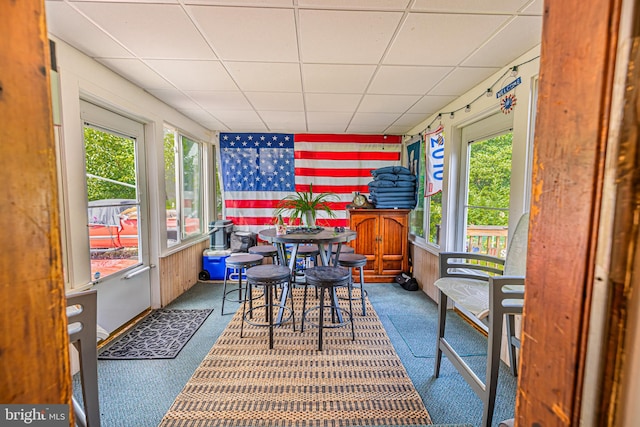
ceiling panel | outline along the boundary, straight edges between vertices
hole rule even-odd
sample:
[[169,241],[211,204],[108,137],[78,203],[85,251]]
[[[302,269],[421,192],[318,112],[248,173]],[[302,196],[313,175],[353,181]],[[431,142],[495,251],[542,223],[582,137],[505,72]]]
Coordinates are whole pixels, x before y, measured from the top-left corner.
[[74,47],[92,57],[130,58],[134,56],[125,48],[110,37],[87,19],[76,9],[68,4],[61,1],[48,1],[46,4],[46,11],[48,22],[49,31],[56,35],[60,39],[68,41]]
[[358,109],[358,112],[371,113],[381,112],[384,113],[402,113],[406,111],[421,98],[420,96],[410,95],[365,95]]
[[105,58],[97,58],[97,61],[120,74],[138,86],[145,89],[171,89],[175,87],[172,84],[160,75],[152,68],[139,59]]
[[543,0],[110,0],[46,0],[48,30],[60,43],[66,42],[202,125],[212,130],[237,131],[404,133],[487,79],[527,52],[539,50]]
[[99,3],[81,3],[73,3],[91,19],[140,58],[216,59],[214,54],[182,8],[178,5],[158,4],[116,3],[111,2]]
[[304,112],[304,106],[303,97],[301,92],[295,93],[271,92],[244,92],[253,106],[260,111],[287,111]]
[[507,64],[512,58],[510,56],[513,51],[518,48],[527,48],[526,50],[533,48],[539,43],[540,35],[542,28],[542,16],[522,16],[520,17],[515,17],[490,40],[478,49],[464,61],[463,65],[468,66],[494,66],[497,64]]
[[206,110],[214,111],[225,110],[223,109],[246,111],[251,111],[252,107],[242,92],[236,91],[223,92],[219,91],[185,91],[195,102]]
[[423,13],[417,13],[409,16],[404,23],[398,35],[383,63],[390,64],[409,65],[413,64],[426,65],[454,66],[459,64],[474,51],[477,44],[486,40],[494,33],[508,20],[508,16],[494,15],[431,14]]
[[376,74],[368,90],[369,93],[382,94],[393,94],[424,95],[438,83],[443,78],[453,70],[453,67],[425,67],[403,66],[382,66]]
[[309,10],[300,10],[300,35],[301,59],[306,62],[330,63],[365,64],[377,64],[385,51],[402,16],[401,12],[376,12]]
[[304,64],[302,68],[304,88],[306,92],[329,93],[361,93],[365,91],[376,69],[376,65],[312,64]]
[[359,94],[346,94],[334,93],[330,94],[316,93],[310,93],[305,96],[306,107],[308,111],[319,112],[338,112],[353,113],[357,108],[363,96]]
[[238,90],[237,86],[223,67],[219,61],[195,61],[173,60],[149,60],[145,61],[154,68],[160,74],[177,87],[183,90],[216,90],[220,91],[231,90]]
[[500,69],[496,68],[457,68],[446,78],[435,86],[429,93],[429,95],[443,95],[456,96],[457,94],[464,93],[471,89],[479,83],[487,78]]
[[246,62],[228,62],[226,67],[242,91],[271,91],[294,92],[301,92],[301,79],[299,65],[292,63],[268,63]]
[[294,15],[293,10],[289,9],[248,8],[236,7],[210,7],[194,6],[189,9],[200,27],[220,58],[225,60],[274,62],[279,61],[297,61],[298,57]]

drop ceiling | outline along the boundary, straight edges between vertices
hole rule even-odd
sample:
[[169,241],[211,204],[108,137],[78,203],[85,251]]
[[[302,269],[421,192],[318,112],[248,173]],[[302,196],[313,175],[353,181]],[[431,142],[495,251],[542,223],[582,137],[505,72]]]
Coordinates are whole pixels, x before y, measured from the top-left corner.
[[66,42],[210,130],[248,132],[377,133],[403,134],[541,42],[542,0],[139,0],[45,0],[49,33]]

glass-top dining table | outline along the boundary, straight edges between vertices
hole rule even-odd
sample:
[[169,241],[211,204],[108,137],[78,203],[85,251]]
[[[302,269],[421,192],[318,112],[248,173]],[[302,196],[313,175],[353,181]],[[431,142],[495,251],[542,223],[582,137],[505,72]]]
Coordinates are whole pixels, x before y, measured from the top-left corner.
[[[298,249],[301,244],[317,244],[319,251],[322,265],[330,265],[332,259],[333,245],[337,245],[333,259],[333,266],[337,265],[337,261],[343,244],[355,239],[357,234],[355,231],[349,229],[328,227],[326,228],[319,227],[311,228],[293,227],[287,229],[287,233],[278,235],[275,228],[263,229],[258,234],[260,239],[273,244],[277,248],[279,261],[281,265],[287,265],[287,244],[291,245],[288,265],[292,273],[295,274],[295,266]],[[288,292],[288,288],[283,290],[282,297],[281,306],[285,307],[286,297]],[[337,307],[337,297],[334,292],[332,295],[333,304]],[[338,310],[338,321],[342,324],[342,314]],[[280,322],[282,318],[282,311],[279,311],[277,321]]]

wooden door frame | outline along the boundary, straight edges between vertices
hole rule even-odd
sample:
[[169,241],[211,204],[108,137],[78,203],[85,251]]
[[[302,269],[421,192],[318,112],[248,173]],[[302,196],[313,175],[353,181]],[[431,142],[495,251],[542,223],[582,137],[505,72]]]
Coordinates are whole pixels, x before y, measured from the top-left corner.
[[[622,101],[614,99],[616,67],[627,62],[620,58],[619,39],[621,9],[627,0],[553,1],[545,0],[544,10],[539,91],[534,154],[531,213],[521,360],[516,409],[516,426],[539,426],[617,425],[620,372],[624,365],[622,351],[627,320],[624,310],[629,301],[630,273],[633,269],[637,228],[633,222],[638,191],[632,184],[638,181],[637,139],[621,142],[612,131],[621,126],[618,117],[637,118],[633,112],[617,113]],[[607,291],[601,315],[590,317],[595,284]],[[603,349],[590,364],[599,372],[587,372],[587,358],[598,345]],[[588,386],[601,391],[583,408],[584,392]],[[602,329],[601,342],[593,342],[593,329]],[[616,197],[603,193],[603,188],[616,191]],[[604,186],[613,174],[612,186]],[[585,374],[589,374],[589,383],[585,385]]]
[[55,150],[51,97],[49,43],[47,35],[43,0],[0,1],[0,115],[2,122],[0,129],[0,181],[4,190],[0,193],[0,205],[4,207],[0,219],[0,228],[3,232],[0,278],[0,323],[3,327],[0,337],[0,404],[71,404],[71,380],[67,328],[65,291],[63,282]]

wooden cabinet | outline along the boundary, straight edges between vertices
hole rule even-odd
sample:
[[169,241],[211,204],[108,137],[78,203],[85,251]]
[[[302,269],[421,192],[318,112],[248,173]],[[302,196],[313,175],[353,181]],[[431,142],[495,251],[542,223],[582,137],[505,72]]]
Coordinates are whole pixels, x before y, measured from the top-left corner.
[[357,231],[357,237],[351,244],[354,248],[356,253],[367,256],[367,264],[364,269],[365,282],[392,282],[396,276],[402,272],[408,272],[408,215],[411,210],[405,209],[348,209],[351,230]]

